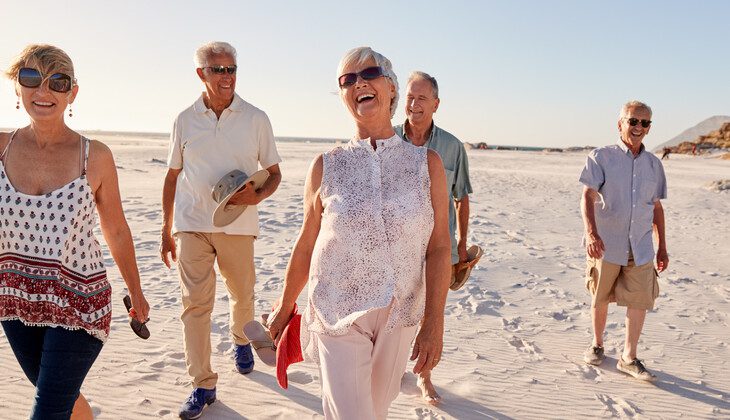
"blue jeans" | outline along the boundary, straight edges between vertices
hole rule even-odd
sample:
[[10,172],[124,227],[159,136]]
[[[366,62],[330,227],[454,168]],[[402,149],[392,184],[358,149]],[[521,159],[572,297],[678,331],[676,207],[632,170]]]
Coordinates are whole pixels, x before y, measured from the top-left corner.
[[102,348],[103,343],[83,330],[70,330],[59,327],[28,326],[17,320],[0,322],[14,354],[26,376],[36,388],[33,407],[30,415],[30,419],[69,419],[75,402],[79,395],[81,386],[87,374]]

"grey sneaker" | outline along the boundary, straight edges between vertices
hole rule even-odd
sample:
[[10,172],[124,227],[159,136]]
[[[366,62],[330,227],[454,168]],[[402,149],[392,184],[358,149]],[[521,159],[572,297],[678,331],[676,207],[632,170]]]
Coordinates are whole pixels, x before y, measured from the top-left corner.
[[584,353],[584,361],[589,364],[594,365],[600,365],[605,358],[604,349],[602,346],[595,346],[591,345]]
[[625,362],[620,356],[616,367],[620,371],[630,375],[638,379],[646,381],[652,382],[656,380],[656,376],[647,370],[642,363],[638,358],[633,359],[633,361],[629,363]]

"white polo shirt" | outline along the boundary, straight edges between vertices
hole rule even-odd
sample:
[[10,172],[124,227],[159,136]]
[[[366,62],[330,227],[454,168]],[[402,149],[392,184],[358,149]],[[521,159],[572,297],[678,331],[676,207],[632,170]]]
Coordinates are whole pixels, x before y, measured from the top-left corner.
[[270,121],[265,113],[242,99],[236,93],[231,104],[218,119],[213,111],[205,106],[202,95],[194,104],[179,114],[173,127],[168,158],[168,168],[183,170],[178,177],[174,203],[173,233],[184,231],[246,235],[258,236],[259,232],[257,211],[256,206],[250,206],[231,224],[218,228],[212,225],[212,215],[217,205],[211,194],[213,186],[229,171],[236,169],[250,175],[261,168],[265,169],[282,161],[277,151]]

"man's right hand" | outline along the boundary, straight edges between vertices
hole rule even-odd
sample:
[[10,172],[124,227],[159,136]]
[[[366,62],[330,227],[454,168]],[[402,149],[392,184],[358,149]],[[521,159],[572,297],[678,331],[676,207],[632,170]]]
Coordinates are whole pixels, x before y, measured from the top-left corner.
[[160,250],[161,258],[164,264],[169,268],[171,268],[170,258],[173,262],[177,262],[176,245],[174,239],[170,231],[162,231],[161,237]]
[[605,248],[603,242],[598,234],[586,234],[586,246],[587,254],[591,257],[597,259],[602,258]]

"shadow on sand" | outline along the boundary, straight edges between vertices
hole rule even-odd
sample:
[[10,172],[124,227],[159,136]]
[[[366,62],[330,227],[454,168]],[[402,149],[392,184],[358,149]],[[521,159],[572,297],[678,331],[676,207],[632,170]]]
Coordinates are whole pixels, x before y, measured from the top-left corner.
[[[657,380],[653,383],[647,382],[646,385],[652,385],[664,391],[669,392],[678,396],[694,400],[724,410],[730,410],[730,395],[726,392],[710,387],[703,383],[692,382],[678,377],[666,372],[655,370],[650,370],[657,376]],[[616,369],[617,359],[607,357],[600,368],[609,372],[625,376],[629,379],[633,379],[628,375]],[[643,381],[635,380],[640,383]]]
[[438,393],[442,396],[442,401],[436,406],[432,406],[427,404],[421,400],[421,393],[416,383],[416,377],[412,372],[407,372],[402,379],[401,384],[401,392],[407,395],[416,396],[421,406],[415,409],[416,413],[419,418],[431,418],[428,414],[429,411],[442,412],[456,419],[485,419],[512,420],[513,418],[475,402],[460,396],[452,393],[441,387],[437,388]]

